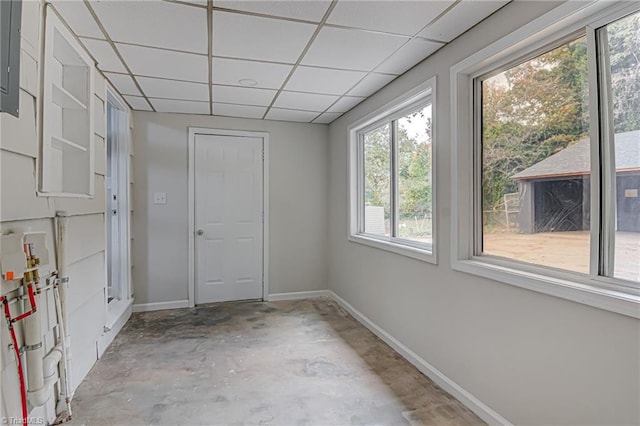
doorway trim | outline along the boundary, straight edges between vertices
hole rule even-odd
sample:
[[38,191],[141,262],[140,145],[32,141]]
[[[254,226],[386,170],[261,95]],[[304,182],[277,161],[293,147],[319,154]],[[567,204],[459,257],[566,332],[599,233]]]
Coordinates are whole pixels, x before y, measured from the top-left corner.
[[248,137],[262,139],[263,165],[263,236],[262,279],[263,286],[262,299],[267,302],[269,293],[269,154],[269,133],[265,132],[231,130],[195,127],[188,127],[188,263],[189,267],[188,274],[188,293],[189,307],[195,307],[195,181],[195,144],[196,136],[201,135]]
[[[133,302],[132,291],[131,262],[131,220],[130,189],[131,135],[130,128],[131,124],[130,109],[115,89],[107,82],[104,99],[104,109],[105,131],[104,137],[105,151],[105,228],[105,245],[104,258],[105,266],[104,277],[105,281],[104,292],[104,301],[106,314],[103,332],[98,342],[98,353],[100,357],[105,349],[113,340],[130,316]],[[109,165],[106,159],[106,152],[109,148],[109,131],[117,131],[117,164],[118,174],[116,191],[119,197],[118,202],[118,208],[120,212],[120,219],[117,224],[119,236],[115,250],[120,258],[120,267],[117,273],[119,284],[119,300],[108,303],[108,268],[110,268],[109,256],[114,256],[109,251],[108,239],[114,239],[113,233],[110,235],[106,221],[110,219],[110,214],[112,207],[111,200],[107,199],[106,180],[109,174],[108,169]],[[118,123],[118,127],[113,129],[107,120],[109,103],[120,112],[122,119]]]

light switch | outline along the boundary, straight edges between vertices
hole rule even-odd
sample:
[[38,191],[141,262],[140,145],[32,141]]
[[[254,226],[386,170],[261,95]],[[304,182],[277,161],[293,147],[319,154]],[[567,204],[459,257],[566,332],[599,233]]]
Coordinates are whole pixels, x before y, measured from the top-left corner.
[[167,194],[164,192],[154,192],[153,197],[153,204],[159,205],[163,205],[167,204]]

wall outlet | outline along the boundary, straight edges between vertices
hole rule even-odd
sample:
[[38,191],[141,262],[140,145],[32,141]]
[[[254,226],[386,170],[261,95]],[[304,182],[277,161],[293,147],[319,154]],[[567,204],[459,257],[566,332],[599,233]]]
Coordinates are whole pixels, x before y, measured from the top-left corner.
[[167,204],[167,194],[164,192],[157,192],[153,193],[153,204],[159,205],[163,205]]

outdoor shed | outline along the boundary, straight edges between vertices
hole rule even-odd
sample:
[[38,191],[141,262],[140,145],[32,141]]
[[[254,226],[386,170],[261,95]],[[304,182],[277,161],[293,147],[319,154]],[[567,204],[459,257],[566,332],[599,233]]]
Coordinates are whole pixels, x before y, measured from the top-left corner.
[[[519,183],[520,200],[518,218],[518,225],[521,232],[528,233],[589,230],[590,220],[590,150],[589,139],[583,139],[572,145],[513,176]],[[640,203],[640,130],[619,133],[615,135],[615,154],[617,181],[616,187],[617,211],[616,231],[640,232],[640,218],[637,213]]]

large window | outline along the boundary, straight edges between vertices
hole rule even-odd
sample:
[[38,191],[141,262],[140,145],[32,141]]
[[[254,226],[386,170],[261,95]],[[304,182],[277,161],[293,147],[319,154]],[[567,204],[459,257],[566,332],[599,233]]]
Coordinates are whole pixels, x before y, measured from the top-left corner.
[[[640,16],[637,4],[604,5],[592,4],[592,18],[575,4],[566,4],[549,13],[563,23],[557,33],[543,27],[543,18],[530,24],[529,36],[523,30],[512,36],[513,46],[530,45],[530,49],[509,47],[503,39],[452,68],[453,97],[459,101],[452,119],[454,139],[453,154],[454,268],[555,295],[637,316],[640,299],[640,103]],[[473,107],[466,110],[463,99],[470,99]]]
[[352,240],[428,260],[433,260],[434,227],[433,188],[433,125],[432,108],[433,94],[430,86],[418,96],[411,97],[409,101],[399,102],[366,123],[352,130],[352,161],[353,183],[351,195],[353,200],[352,219],[354,218],[351,234]]

